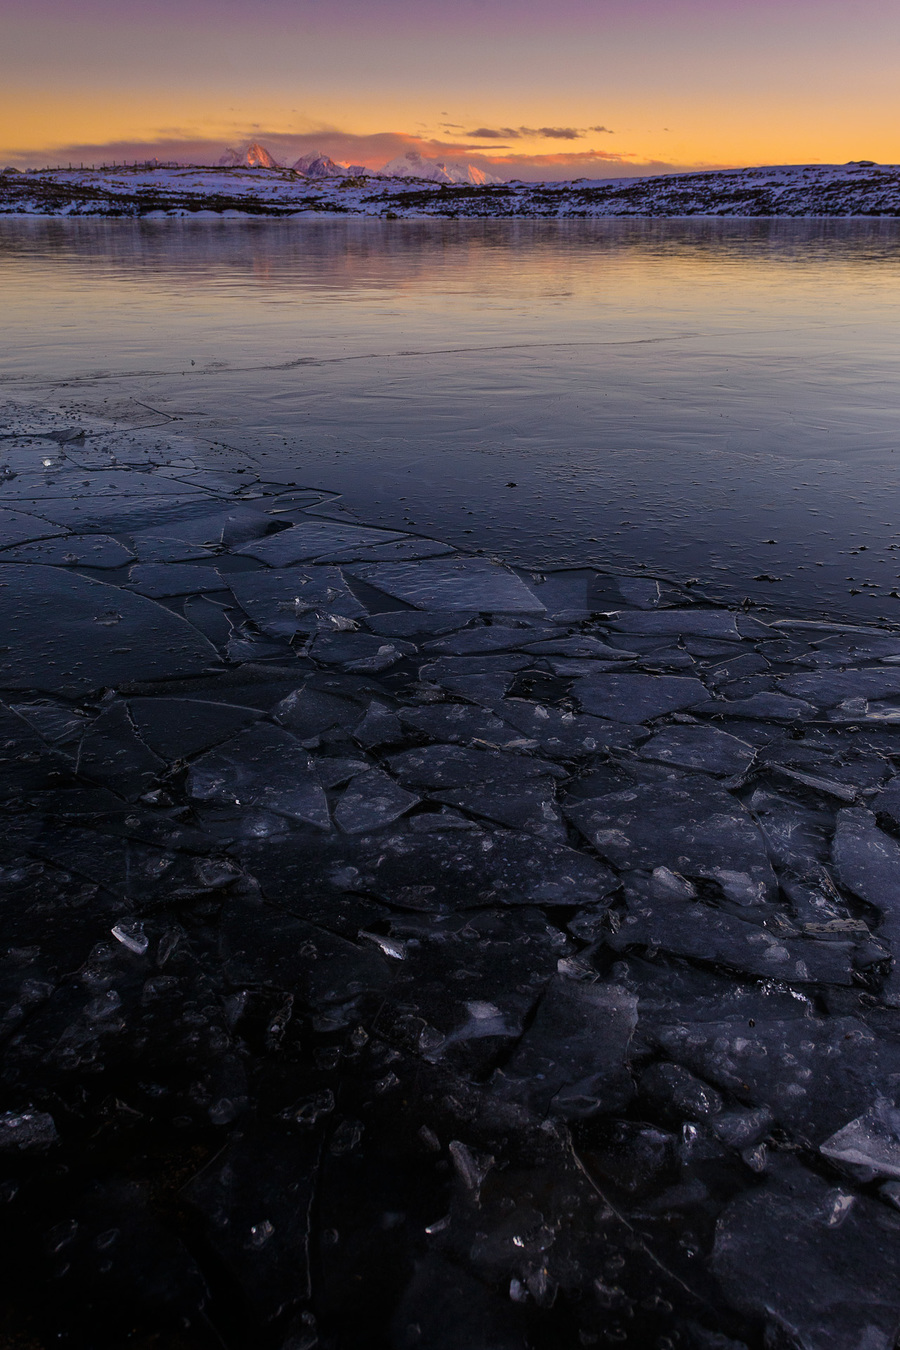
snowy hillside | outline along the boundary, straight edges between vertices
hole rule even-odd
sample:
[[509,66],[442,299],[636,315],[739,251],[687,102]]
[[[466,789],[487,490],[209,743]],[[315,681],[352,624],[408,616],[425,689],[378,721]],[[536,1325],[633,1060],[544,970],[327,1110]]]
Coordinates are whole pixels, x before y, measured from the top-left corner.
[[[900,215],[900,168],[861,161],[839,166],[780,166],[619,180],[579,180],[569,183],[479,183],[467,166],[463,181],[453,180],[452,171],[463,166],[442,166],[441,178],[413,176],[418,166],[407,158],[389,167],[396,176],[368,175],[356,166],[344,167],[322,156],[312,156],[304,168],[266,167],[253,145],[253,166],[246,151],[239,166],[44,171],[23,173],[0,171],[0,213],[47,216],[264,215],[284,217],[314,213],[394,218],[431,216],[450,217],[586,218],[612,216],[827,217]],[[433,161],[422,161],[422,172],[433,172]]]

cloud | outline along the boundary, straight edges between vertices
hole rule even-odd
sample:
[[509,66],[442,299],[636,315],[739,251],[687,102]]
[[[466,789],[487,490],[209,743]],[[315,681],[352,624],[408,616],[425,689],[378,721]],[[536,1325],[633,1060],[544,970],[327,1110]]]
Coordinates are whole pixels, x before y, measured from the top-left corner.
[[542,181],[564,181],[576,178],[611,179],[649,176],[722,166],[679,165],[659,160],[639,160],[634,156],[592,150],[584,151],[528,155],[512,154],[491,157],[492,173],[509,180]]
[[[656,159],[641,159],[629,154],[591,150],[533,154],[513,153],[508,147],[494,143],[488,147],[474,143],[470,132],[461,140],[422,137],[403,132],[385,132],[362,136],[325,124],[315,131],[295,134],[246,125],[229,130],[227,137],[204,137],[174,128],[153,138],[0,150],[0,163],[12,163],[18,167],[139,162],[153,158],[187,164],[215,165],[227,145],[238,145],[252,139],[263,143],[279,162],[289,164],[301,155],[320,151],[339,161],[361,164],[372,170],[412,150],[428,158],[451,161],[463,160],[503,179],[563,181],[577,177],[617,178],[731,167],[723,164],[678,164]],[[517,129],[520,140],[526,129]],[[556,127],[556,132],[574,130]],[[557,136],[562,141],[573,137]]]
[[615,134],[611,129],[605,127],[605,126],[600,125],[591,127],[587,130],[598,133]]
[[471,138],[481,140],[495,139],[502,140],[533,138],[572,140],[583,138],[588,131],[607,130],[603,128],[593,128],[583,129],[567,127],[549,127],[533,128],[522,126],[517,128],[495,128],[481,127],[465,133]]
[[550,139],[573,140],[581,138],[587,133],[582,129],[578,129],[566,127],[543,127],[536,129],[521,128],[522,135],[535,136]]
[[482,127],[465,133],[471,138],[480,140],[497,139],[518,139],[521,134],[520,130],[509,128],[488,128]]

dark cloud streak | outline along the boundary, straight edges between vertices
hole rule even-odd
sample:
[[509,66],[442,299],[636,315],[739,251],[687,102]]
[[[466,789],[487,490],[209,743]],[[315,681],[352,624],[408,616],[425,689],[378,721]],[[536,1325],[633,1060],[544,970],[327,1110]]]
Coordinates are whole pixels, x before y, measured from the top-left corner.
[[465,133],[470,137],[480,140],[508,140],[526,138],[537,138],[561,140],[572,140],[581,139],[590,132],[606,132],[612,134],[607,128],[600,126],[587,128],[557,127],[546,127],[534,128],[521,126],[517,128],[495,128],[481,127]]
[[523,135],[537,136],[548,139],[573,140],[581,138],[587,133],[581,129],[562,127],[543,127],[536,129],[529,129],[521,128]]
[[498,139],[496,140],[517,139],[522,135],[521,131],[513,128],[486,128],[482,127],[465,133],[469,137],[480,140]]

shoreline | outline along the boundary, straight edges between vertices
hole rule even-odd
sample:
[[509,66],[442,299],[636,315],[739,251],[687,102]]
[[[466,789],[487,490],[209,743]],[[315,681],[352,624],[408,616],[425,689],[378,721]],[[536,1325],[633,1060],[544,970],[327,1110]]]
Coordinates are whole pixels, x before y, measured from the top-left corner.
[[126,429],[73,413],[8,402],[3,409],[0,532],[3,911],[0,955],[6,1110],[0,1117],[9,1219],[2,1241],[16,1326],[100,1350],[134,1334],[205,1346],[441,1345],[447,1324],[507,1347],[677,1337],[690,1350],[756,1344],[761,1326],[790,1326],[810,1346],[835,1324],[890,1345],[900,1326],[900,1150],[890,1115],[899,1079],[896,868],[900,860],[900,627],[767,618],[699,598],[688,586],[585,567],[534,574],[417,534],[342,518],[337,496],[254,466],[248,456],[151,427]]

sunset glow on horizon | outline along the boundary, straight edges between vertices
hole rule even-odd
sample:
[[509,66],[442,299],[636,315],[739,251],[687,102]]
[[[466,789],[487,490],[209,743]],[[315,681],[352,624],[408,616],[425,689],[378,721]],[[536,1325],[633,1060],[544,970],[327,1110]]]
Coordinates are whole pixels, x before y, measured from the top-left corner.
[[234,0],[84,1],[77,9],[61,0],[13,0],[0,59],[0,162],[19,166],[157,157],[210,164],[229,146],[259,139],[283,162],[314,149],[373,169],[410,148],[434,158],[462,158],[507,178],[607,177],[693,168],[782,163],[900,160],[896,91],[900,8],[883,0],[859,0],[858,5],[802,0],[792,6],[744,0],[635,0],[630,5],[563,0],[560,5],[464,0],[450,9],[434,0],[354,0],[328,9],[317,0],[268,0],[250,9]]

